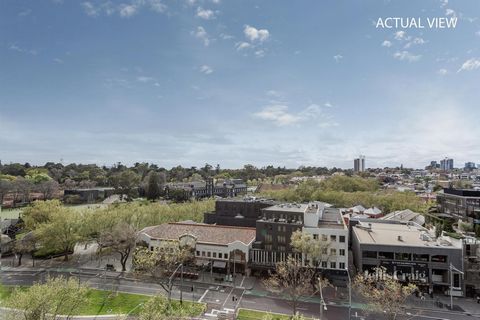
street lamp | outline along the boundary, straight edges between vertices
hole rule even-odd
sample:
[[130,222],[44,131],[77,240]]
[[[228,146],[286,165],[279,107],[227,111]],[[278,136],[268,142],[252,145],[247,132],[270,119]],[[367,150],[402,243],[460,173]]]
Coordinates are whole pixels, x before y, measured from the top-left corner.
[[324,319],[323,318],[323,312],[324,310],[327,311],[327,307],[326,305],[323,297],[322,286],[321,278],[319,276],[318,279],[319,283],[320,299],[320,320]]
[[352,284],[350,274],[348,268],[349,267],[345,268],[345,269],[347,273],[349,284],[348,286],[349,290],[349,309],[348,318],[349,320],[351,319],[351,315],[352,299],[351,290]]
[[449,266],[450,278],[450,309],[453,310],[453,293],[452,295],[453,287],[453,271],[455,271],[463,275],[464,275],[464,272],[461,271],[454,267],[452,263],[451,262]]

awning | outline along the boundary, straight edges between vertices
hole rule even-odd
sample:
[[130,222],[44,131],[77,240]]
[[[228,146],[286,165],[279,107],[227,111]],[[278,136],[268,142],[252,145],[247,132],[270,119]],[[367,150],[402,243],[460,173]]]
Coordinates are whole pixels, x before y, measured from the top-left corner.
[[225,268],[226,266],[226,262],[224,261],[214,261],[213,263],[213,267],[216,268]]

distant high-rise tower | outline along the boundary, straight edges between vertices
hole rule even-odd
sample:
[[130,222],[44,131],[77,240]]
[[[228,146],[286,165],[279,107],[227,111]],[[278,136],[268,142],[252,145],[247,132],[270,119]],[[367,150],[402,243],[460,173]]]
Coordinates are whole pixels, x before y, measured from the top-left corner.
[[450,158],[446,158],[440,161],[440,169],[444,171],[449,171],[453,170],[454,166],[454,160]]
[[361,155],[360,154],[359,158],[354,159],[354,172],[364,172],[365,170],[365,156]]

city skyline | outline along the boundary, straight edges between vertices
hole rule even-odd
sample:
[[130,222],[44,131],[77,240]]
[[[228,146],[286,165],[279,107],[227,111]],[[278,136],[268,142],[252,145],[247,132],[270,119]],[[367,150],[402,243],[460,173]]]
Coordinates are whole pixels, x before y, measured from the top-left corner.
[[[150,162],[165,167],[198,165],[209,162],[229,169],[251,164],[261,167],[269,164],[294,168],[302,165],[351,168],[353,159],[364,153],[370,167],[405,167],[424,168],[433,160],[439,161],[447,156],[454,159],[458,167],[467,162],[480,163],[480,155],[475,138],[480,133],[475,121],[480,113],[475,103],[480,97],[478,86],[480,67],[480,22],[475,1],[429,1],[405,4],[400,1],[345,1],[305,2],[249,1],[234,3],[218,0],[162,1],[158,0],[90,1],[71,2],[58,0],[22,1],[1,3],[0,59],[2,71],[0,78],[0,157],[3,163],[16,162],[42,164],[48,161],[104,164]],[[456,28],[451,30],[375,29],[377,18],[392,16],[458,17]]]

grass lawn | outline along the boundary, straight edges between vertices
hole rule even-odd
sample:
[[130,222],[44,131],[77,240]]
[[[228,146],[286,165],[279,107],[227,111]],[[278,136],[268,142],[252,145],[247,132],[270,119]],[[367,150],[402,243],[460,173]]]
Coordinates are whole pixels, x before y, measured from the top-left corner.
[[[269,313],[267,312],[258,311],[246,309],[240,309],[237,318],[239,320],[260,320],[265,316]],[[272,317],[273,320],[286,320],[290,319],[290,316],[281,314],[271,313]]]
[[[133,310],[132,314],[138,314],[141,308],[139,304],[144,303],[149,300],[151,296],[144,295],[105,291],[93,289],[91,289],[88,294],[88,300],[90,301],[79,310],[78,315],[96,315],[119,314],[126,314]],[[195,315],[200,315],[203,310],[204,305],[200,303],[195,303],[188,301],[184,301],[184,306],[186,306],[190,309],[199,312]],[[0,301],[5,299],[10,295],[13,288],[0,285]],[[180,302],[175,300],[171,300],[175,310],[175,306],[180,304]]]
[[16,209],[2,209],[0,212],[0,220],[9,219],[14,219],[18,218],[23,209],[22,208],[18,208]]

